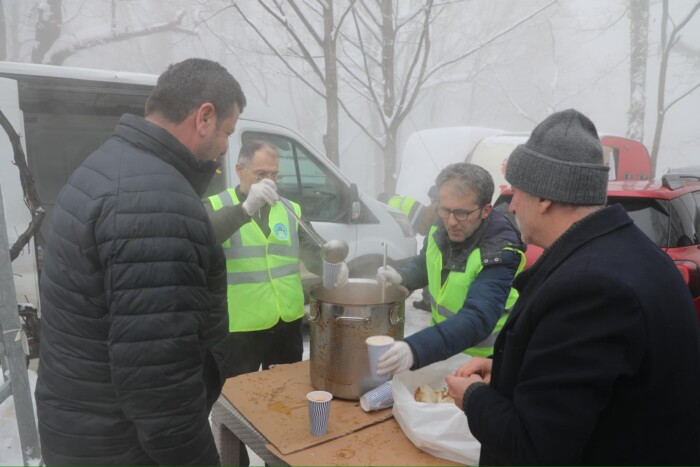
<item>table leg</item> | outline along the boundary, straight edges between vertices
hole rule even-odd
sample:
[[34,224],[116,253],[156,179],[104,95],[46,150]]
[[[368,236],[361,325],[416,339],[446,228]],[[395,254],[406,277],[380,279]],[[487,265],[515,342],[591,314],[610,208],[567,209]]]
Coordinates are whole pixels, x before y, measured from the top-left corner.
[[240,466],[240,448],[241,444],[239,438],[220,420],[215,411],[212,411],[212,427],[214,438],[220,457],[221,466]]

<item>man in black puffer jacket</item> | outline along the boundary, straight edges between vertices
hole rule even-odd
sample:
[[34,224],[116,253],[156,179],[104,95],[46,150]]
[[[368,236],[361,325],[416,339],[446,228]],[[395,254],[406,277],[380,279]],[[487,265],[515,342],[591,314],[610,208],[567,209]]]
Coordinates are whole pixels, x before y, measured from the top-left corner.
[[147,101],[145,118],[124,114],[111,137],[77,169],[59,195],[52,216],[52,229],[48,240],[42,277],[42,342],[36,396],[43,460],[48,465],[216,465],[219,459],[207,417],[224,384],[228,328],[225,258],[200,200],[218,164],[215,160],[227,151],[228,139],[247,101],[237,81],[218,63],[201,59],[189,59],[167,68]]

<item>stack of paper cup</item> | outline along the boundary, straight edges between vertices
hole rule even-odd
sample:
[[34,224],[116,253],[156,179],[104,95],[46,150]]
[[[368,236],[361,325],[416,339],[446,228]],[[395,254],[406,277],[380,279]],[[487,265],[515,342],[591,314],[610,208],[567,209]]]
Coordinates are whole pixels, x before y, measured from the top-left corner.
[[391,381],[389,381],[376,388],[369,391],[360,397],[360,404],[363,410],[367,412],[379,410],[393,406],[394,401]]
[[367,337],[366,342],[368,349],[368,353],[371,375],[374,380],[380,382],[388,381],[391,377],[390,375],[377,376],[377,363],[382,354],[391,348],[394,342],[394,338],[390,336],[382,335]]
[[310,432],[313,436],[323,436],[327,431],[331,401],[333,397],[331,393],[324,391],[312,391],[307,394]]
[[333,288],[338,279],[340,274],[341,274],[343,262],[337,263],[330,263],[324,260],[323,261],[323,286],[326,288]]

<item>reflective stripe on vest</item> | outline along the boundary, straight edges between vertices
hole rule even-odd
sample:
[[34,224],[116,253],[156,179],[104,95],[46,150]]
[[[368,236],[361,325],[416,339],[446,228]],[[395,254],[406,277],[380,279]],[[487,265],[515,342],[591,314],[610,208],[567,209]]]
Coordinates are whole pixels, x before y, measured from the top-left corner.
[[[441,322],[450,317],[461,309],[467,296],[469,288],[483,267],[479,248],[475,249],[469,254],[464,272],[450,271],[444,284],[442,282],[442,275],[443,261],[442,254],[434,239],[438,226],[433,226],[428,235],[428,244],[426,254],[426,263],[429,285],[429,296],[432,312],[431,325]],[[486,357],[492,355],[494,342],[507,319],[507,312],[511,309],[518,297],[518,293],[515,289],[511,288],[504,311],[491,334],[484,340],[463,352],[473,356]],[[503,248],[519,253],[521,260],[516,275],[521,272],[525,264],[525,256],[521,251],[511,248]]]
[[[226,258],[228,291],[229,328],[231,332],[251,331],[269,329],[281,319],[287,322],[302,318],[304,301],[300,275],[298,226],[295,220],[279,202],[270,208],[269,222],[270,233],[266,238],[256,221],[248,222],[222,244]],[[224,207],[240,204],[234,189],[230,189],[209,198],[214,211]],[[296,203],[290,202],[297,214],[301,217],[301,209]]]

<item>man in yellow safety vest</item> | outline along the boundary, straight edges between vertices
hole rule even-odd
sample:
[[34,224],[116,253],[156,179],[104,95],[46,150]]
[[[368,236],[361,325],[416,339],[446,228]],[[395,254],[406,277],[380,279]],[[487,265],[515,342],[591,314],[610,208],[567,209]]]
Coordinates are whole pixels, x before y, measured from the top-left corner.
[[428,285],[431,304],[432,326],[399,341],[381,357],[378,366],[378,374],[391,374],[408,369],[416,369],[465,351],[473,356],[487,356],[491,354],[495,339],[517,297],[517,292],[511,288],[511,282],[524,265],[524,246],[516,229],[504,216],[493,210],[491,203],[494,187],[491,175],[481,167],[466,162],[449,165],[440,173],[436,181],[439,194],[437,213],[442,222],[432,227],[426,238],[421,253],[397,271],[390,266],[379,268],[376,280],[396,284],[400,284],[412,290]]
[[[302,320],[304,313],[304,298],[300,274],[300,259],[310,272],[321,275],[323,271],[320,248],[303,229],[299,229],[296,220],[279,201],[275,182],[279,172],[279,156],[275,145],[259,140],[245,142],[241,149],[236,167],[240,184],[208,199],[207,207],[216,237],[222,244],[226,258],[227,269],[229,326],[232,355],[227,376],[231,377],[263,369],[275,364],[301,362],[303,351]],[[342,269],[334,287],[344,286],[348,279],[348,267],[342,262]],[[294,210],[297,216],[302,217],[301,208],[297,203],[285,200]],[[241,465],[248,465],[248,456],[242,443]]]

